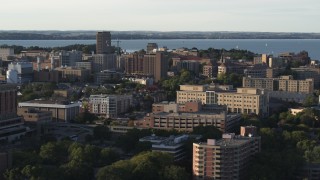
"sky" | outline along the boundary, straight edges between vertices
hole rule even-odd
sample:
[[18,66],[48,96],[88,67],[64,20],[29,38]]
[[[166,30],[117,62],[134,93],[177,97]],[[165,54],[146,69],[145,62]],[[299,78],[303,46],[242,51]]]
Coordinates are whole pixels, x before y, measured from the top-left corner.
[[0,30],[99,30],[122,31],[142,30],[163,31],[247,31],[268,32],[320,32],[320,24],[318,18],[320,18],[320,0],[209,0],[106,0],[10,0],[0,4]]

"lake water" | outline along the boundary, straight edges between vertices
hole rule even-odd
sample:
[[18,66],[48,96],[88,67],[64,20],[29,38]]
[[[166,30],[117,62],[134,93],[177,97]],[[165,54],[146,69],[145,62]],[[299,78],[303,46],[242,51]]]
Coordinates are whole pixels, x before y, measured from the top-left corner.
[[[214,48],[219,49],[223,48],[228,50],[234,48],[242,49],[251,51],[255,53],[264,53],[277,55],[282,52],[293,52],[297,53],[303,50],[309,52],[309,56],[313,59],[320,59],[320,39],[160,39],[151,39],[147,40],[143,39],[144,40],[120,40],[119,46],[129,52],[130,52],[142,49],[146,49],[146,44],[152,42],[157,43],[159,47],[167,46],[170,49],[174,49],[184,47],[190,48],[195,47],[199,49],[207,49],[211,47]],[[75,44],[95,44],[95,40],[0,40],[0,45],[6,44],[9,45],[19,45],[27,47],[31,46],[48,47],[52,47],[65,46]],[[112,45],[116,45],[116,41],[113,41]]]

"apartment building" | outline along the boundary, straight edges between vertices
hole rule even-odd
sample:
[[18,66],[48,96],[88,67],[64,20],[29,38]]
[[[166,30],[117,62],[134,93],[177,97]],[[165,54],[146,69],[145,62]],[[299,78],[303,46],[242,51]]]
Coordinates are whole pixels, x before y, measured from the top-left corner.
[[91,95],[89,98],[89,109],[91,113],[101,116],[105,116],[107,118],[116,118],[120,113],[124,113],[128,111],[131,106],[132,102],[132,95]]
[[143,72],[143,60],[144,54],[135,53],[131,54],[123,55],[124,61],[124,65],[125,73],[128,74],[142,74]]
[[239,113],[243,113],[250,114],[252,113],[263,116],[267,116],[268,114],[268,103],[269,99],[268,95],[267,90],[252,88],[237,88],[237,92],[217,92],[217,104],[220,105],[225,105],[227,106],[228,112]]
[[160,129],[175,129],[179,131],[192,131],[194,127],[201,125],[205,126],[208,125],[212,125],[216,127],[223,132],[229,132],[233,130],[238,124],[240,120],[241,116],[238,114],[227,114],[224,110],[216,113],[203,112],[183,113],[168,113],[164,112],[160,113],[150,113],[145,116],[142,124],[141,125],[142,127]]
[[168,64],[167,60],[164,56],[164,54],[160,52],[156,52],[156,54],[148,54],[144,55],[143,62],[143,74],[148,75],[153,75],[155,82],[161,81],[160,80],[161,78],[165,78],[167,75],[168,68]]
[[243,132],[238,137],[233,133],[227,134],[223,134],[222,139],[218,140],[212,139],[208,139],[206,143],[193,143],[193,175],[195,180],[223,179],[246,179],[247,169],[251,159],[254,154],[260,152],[261,137],[256,136],[256,131],[254,127],[248,127],[248,133],[245,132],[246,127],[242,127]]

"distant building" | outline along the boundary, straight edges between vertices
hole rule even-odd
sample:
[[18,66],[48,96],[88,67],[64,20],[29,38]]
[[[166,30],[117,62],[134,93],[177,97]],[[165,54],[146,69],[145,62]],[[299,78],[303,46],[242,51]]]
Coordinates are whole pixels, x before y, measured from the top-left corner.
[[221,85],[211,84],[209,85],[180,85],[180,91],[176,91],[177,95],[176,102],[179,104],[185,104],[186,102],[195,101],[201,101],[203,105],[204,104],[216,104],[217,102],[217,97],[216,93],[220,91],[233,91],[233,86],[231,85]]
[[4,60],[4,61],[8,60],[9,55],[10,56],[14,56],[14,49],[12,48],[0,48],[0,59]]
[[60,50],[62,51],[52,52],[50,55],[50,57],[54,59],[59,61],[59,65],[61,66],[68,67],[72,67],[76,66],[76,62],[81,62],[82,60],[82,51],[78,51],[74,50],[70,51]]
[[134,53],[130,54],[123,55],[124,61],[124,65],[125,73],[128,74],[142,74],[143,72],[143,66],[144,54]]
[[201,125],[205,126],[208,125],[212,125],[216,127],[223,132],[229,132],[233,130],[238,124],[240,120],[241,116],[238,114],[228,114],[224,111],[220,111],[222,112],[214,113],[205,112],[183,113],[150,113],[145,116],[143,122],[140,126],[158,129],[175,129],[179,131],[192,131],[194,127]]
[[113,70],[104,70],[95,74],[95,83],[98,84],[104,84],[108,81],[116,81],[121,79],[123,75],[122,74],[122,73],[117,72]]
[[157,43],[148,43],[147,46],[147,51],[145,52],[149,53],[153,53],[157,51],[158,47]]
[[[17,62],[15,63],[11,63],[8,65],[7,82],[10,83],[12,83],[11,82],[20,84],[29,83],[33,81],[33,67],[32,63],[26,62]],[[13,71],[15,71],[17,72],[13,74]]]
[[95,54],[93,57],[92,65],[93,69],[93,73],[102,72],[100,71],[107,70],[115,70],[116,68],[116,55],[114,54]]
[[36,110],[43,111],[51,111],[52,113],[52,121],[57,122],[69,122],[73,120],[75,120],[76,116],[79,114],[80,108],[80,103],[72,103],[65,101],[44,100],[33,100],[31,101],[30,101],[18,103],[18,108],[22,109],[27,108],[32,108]]
[[11,142],[19,139],[23,136],[24,136],[27,131],[27,129],[24,125],[22,118],[17,115],[17,89],[16,85],[8,84],[1,84],[0,87],[0,142]]
[[228,110],[228,112],[238,113],[242,113],[251,114],[251,113],[263,116],[267,116],[268,114],[268,106],[269,100],[268,93],[266,90],[253,88],[237,88],[237,92],[217,92],[217,104],[220,105],[226,105]]
[[174,161],[178,161],[183,159],[186,157],[185,140],[186,142],[189,138],[189,136],[188,135],[184,135],[165,137],[161,137],[153,135],[151,136],[147,136],[139,139],[140,142],[148,142],[152,143],[152,151],[155,152],[160,152],[169,153],[174,159]]
[[144,85],[148,86],[152,86],[154,83],[154,82],[153,78],[148,78],[149,77],[145,78],[129,78],[129,81]]
[[319,88],[320,86],[320,68],[312,67],[300,67],[298,68],[292,68],[290,69],[294,72],[296,80],[303,80],[312,78],[314,81],[314,88]]
[[164,54],[160,52],[155,53],[157,54],[148,54],[144,55],[143,64],[143,74],[148,75],[153,75],[155,82],[161,81],[159,80],[162,78],[163,78],[167,77],[168,65],[168,63],[164,56]]
[[204,65],[203,68],[203,74],[202,75],[206,77],[210,78],[214,77],[214,70],[212,65]]
[[55,71],[57,71],[61,72],[61,81],[66,82],[87,82],[89,79],[90,75],[90,71],[86,69],[82,69],[73,67],[59,67],[61,68],[56,68]]
[[35,130],[35,133],[39,139],[45,132],[46,125],[52,122],[52,112],[48,111],[40,111],[32,108],[26,107],[24,108],[18,108],[18,112],[17,113],[18,115],[23,117],[24,121],[28,127],[29,127]]
[[108,54],[112,53],[111,42],[111,33],[106,31],[101,31],[103,32],[97,32],[96,37],[96,54]]
[[124,113],[128,111],[131,106],[132,102],[132,95],[91,95],[89,99],[89,108],[91,113],[108,118],[117,118],[120,113]]
[[59,83],[62,79],[62,73],[60,71],[52,70],[53,71],[46,70],[42,70],[40,71],[34,71],[34,82],[52,82]]
[[90,75],[92,72],[92,61],[83,61],[79,62],[76,62],[76,63],[75,67],[79,68],[82,69],[80,68],[86,69],[90,71]]
[[244,74],[246,77],[257,78],[266,78],[268,66],[264,64],[256,64],[256,65],[248,67],[245,69],[244,70]]
[[257,78],[243,77],[243,87],[261,88],[266,89],[272,91],[284,91],[289,92],[306,93],[308,94],[313,93],[314,89],[314,83],[313,79],[298,80],[294,80],[292,76],[280,76],[280,78]]
[[219,140],[212,139],[208,139],[206,143],[193,143],[193,175],[195,180],[220,179],[246,179],[249,165],[253,155],[260,152],[261,141],[260,137],[256,136],[255,131],[255,127],[241,127],[241,135],[237,137],[234,133],[228,134],[223,134],[223,138]]

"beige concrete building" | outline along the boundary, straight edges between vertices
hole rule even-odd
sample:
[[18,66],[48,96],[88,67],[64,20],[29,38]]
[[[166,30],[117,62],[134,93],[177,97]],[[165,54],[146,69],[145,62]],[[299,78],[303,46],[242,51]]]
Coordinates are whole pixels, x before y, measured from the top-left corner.
[[228,112],[239,113],[243,113],[250,114],[252,113],[263,116],[267,116],[268,114],[268,103],[269,99],[267,91],[262,89],[250,88],[237,88],[237,92],[217,92],[217,104],[220,105],[226,105],[228,110]]
[[204,104],[214,104],[215,102],[215,91],[209,91],[207,85],[180,85],[180,91],[177,91],[177,97],[176,102],[179,104],[184,104],[187,102],[196,101],[201,101],[203,105]]
[[313,93],[314,89],[314,83],[313,79],[299,80],[294,80],[292,76],[280,76],[280,78],[257,78],[243,77],[243,87],[260,88],[266,89],[272,91],[284,91],[288,92],[307,93]]
[[238,114],[228,114],[224,111],[220,111],[219,113],[193,112],[195,113],[153,113],[147,114],[144,118],[143,123],[139,126],[159,129],[175,129],[179,131],[192,131],[194,127],[201,125],[205,126],[208,125],[212,125],[216,127],[223,132],[229,132],[233,130],[238,124],[240,120],[241,116]]
[[282,91],[294,92],[305,93],[313,93],[314,89],[314,81],[313,79],[299,80],[293,80],[293,77],[291,76],[281,76],[279,80],[279,90]]
[[278,89],[278,84],[275,78],[259,78],[243,77],[243,81],[242,86],[248,88],[255,88],[266,89],[272,91],[274,91]]
[[214,84],[210,84],[208,85],[180,85],[180,91],[176,91],[177,95],[176,102],[179,104],[184,104],[187,102],[202,102],[202,104],[216,104],[217,102],[217,97],[216,92],[221,91],[232,91],[234,86],[230,85],[222,85]]
[[[223,138],[219,140],[212,139],[208,139],[206,143],[193,143],[193,176],[195,180],[228,179],[246,179],[248,165],[249,165],[253,155],[261,151],[260,150],[261,138],[256,136],[255,134],[247,133],[244,132],[241,136],[237,136],[233,133],[229,134],[223,134]],[[250,136],[242,136],[247,134]]]

